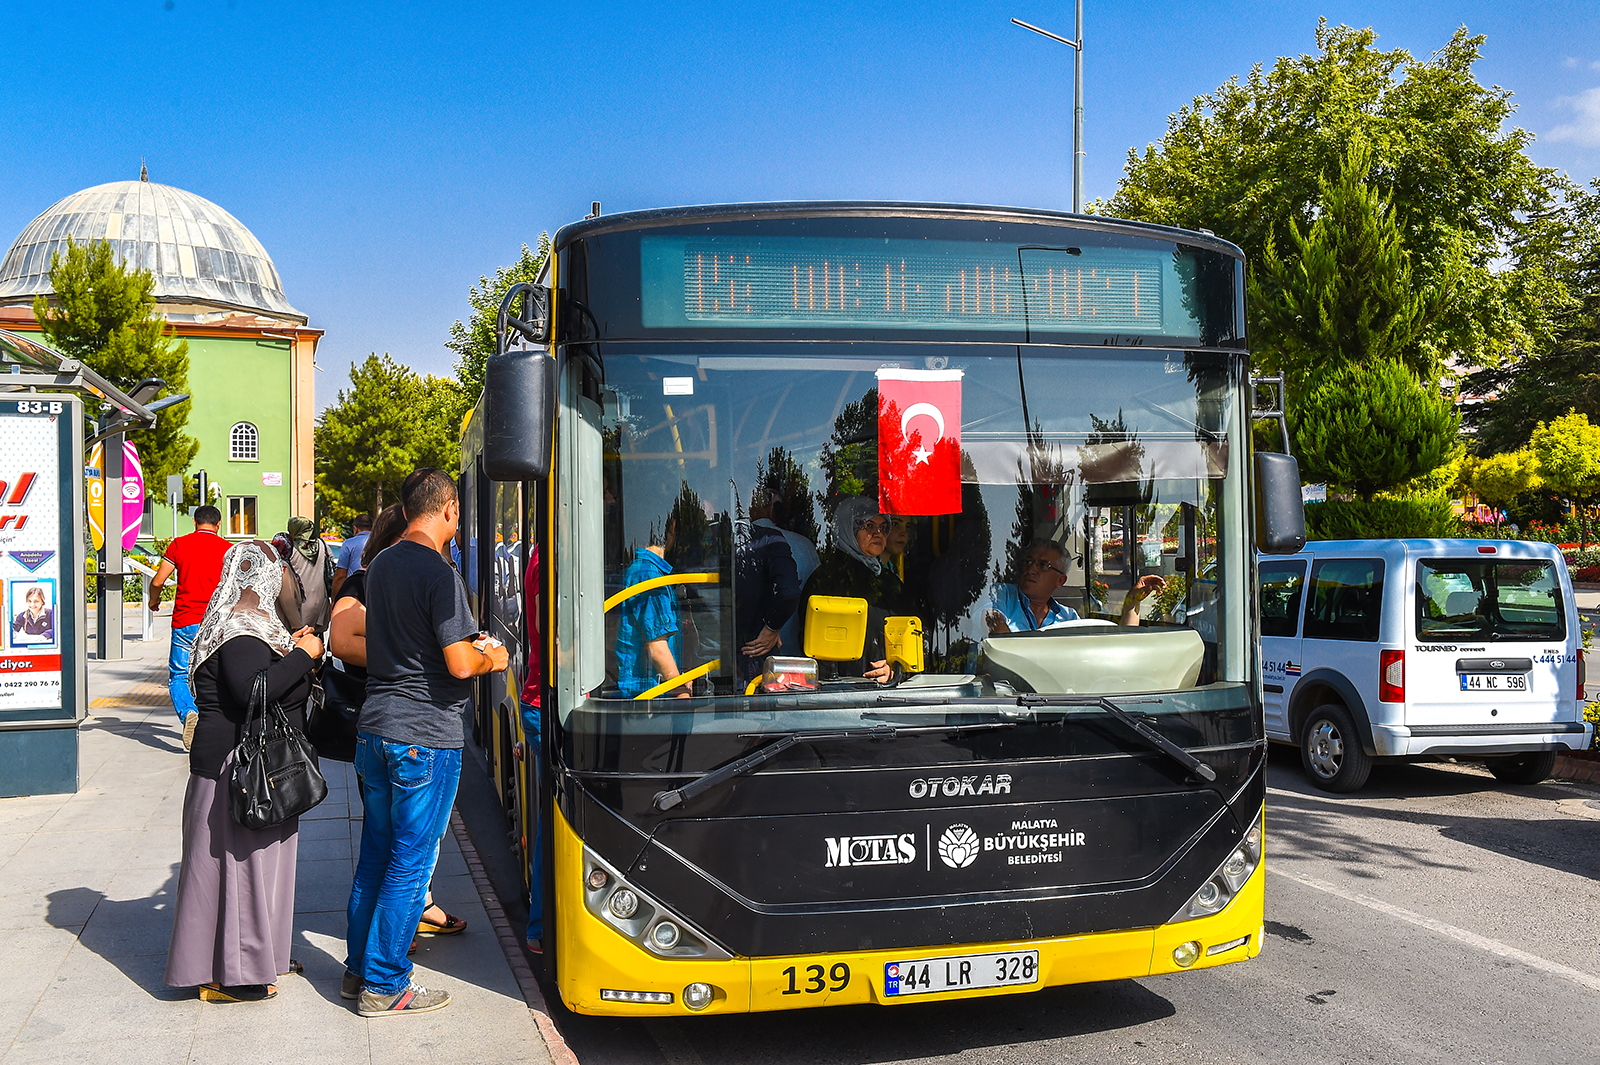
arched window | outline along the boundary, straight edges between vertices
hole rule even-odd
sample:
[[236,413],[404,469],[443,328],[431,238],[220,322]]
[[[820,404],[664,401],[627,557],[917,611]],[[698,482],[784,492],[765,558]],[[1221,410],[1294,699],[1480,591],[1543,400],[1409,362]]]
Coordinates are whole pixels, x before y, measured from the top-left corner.
[[240,422],[233,426],[230,433],[230,461],[258,461],[258,429],[250,422]]

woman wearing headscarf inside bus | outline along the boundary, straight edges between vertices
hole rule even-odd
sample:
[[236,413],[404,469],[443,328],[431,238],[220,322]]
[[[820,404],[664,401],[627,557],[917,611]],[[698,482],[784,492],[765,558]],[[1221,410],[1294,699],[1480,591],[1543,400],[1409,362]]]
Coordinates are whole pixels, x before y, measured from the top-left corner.
[[307,626],[292,632],[286,623],[299,618],[298,586],[270,543],[254,539],[234,545],[225,555],[221,580],[196,633],[189,675],[199,717],[190,752],[190,775],[183,808],[183,851],[165,981],[168,986],[199,986],[200,999],[217,1002],[260,1001],[276,995],[275,979],[300,967],[290,957],[297,848],[297,818],[259,831],[246,828],[233,820],[225,783],[248,714],[255,677],[265,671],[268,701],[281,704],[290,722],[301,728],[313,672],[324,650],[321,641]]
[[905,591],[899,578],[883,559],[888,541],[889,518],[880,513],[874,500],[858,496],[845,498],[834,511],[829,547],[820,553],[820,564],[803,586],[800,609],[802,639],[811,597],[817,595],[862,598],[868,603],[868,627],[863,659],[853,662],[838,663],[840,674],[861,676],[885,684],[892,678],[884,653],[884,619],[904,612]]

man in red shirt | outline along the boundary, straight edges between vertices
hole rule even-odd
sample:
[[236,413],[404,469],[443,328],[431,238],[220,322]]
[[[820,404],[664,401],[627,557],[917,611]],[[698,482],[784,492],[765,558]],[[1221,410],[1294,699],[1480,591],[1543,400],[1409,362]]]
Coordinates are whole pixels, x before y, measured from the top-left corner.
[[232,544],[217,533],[222,516],[217,508],[206,504],[192,511],[195,531],[170,542],[150,587],[150,607],[153,613],[159,610],[161,589],[176,569],[179,578],[172,618],[172,634],[169,658],[169,691],[175,709],[184,727],[184,747],[189,748],[198,719],[194,699],[189,687],[188,672],[193,642],[211,597],[220,581],[224,556]]

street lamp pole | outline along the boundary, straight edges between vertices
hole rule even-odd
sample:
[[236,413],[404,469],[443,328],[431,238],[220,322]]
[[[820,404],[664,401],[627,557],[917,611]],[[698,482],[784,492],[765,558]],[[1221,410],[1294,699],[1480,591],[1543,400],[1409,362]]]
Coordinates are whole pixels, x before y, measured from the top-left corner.
[[1011,19],[1012,23],[1074,48],[1073,177],[1072,212],[1081,214],[1083,209],[1082,188],[1082,162],[1084,155],[1082,139],[1083,127],[1083,89],[1082,85],[1083,61],[1082,0],[1076,0],[1075,22],[1076,40],[1066,38],[1016,18]]

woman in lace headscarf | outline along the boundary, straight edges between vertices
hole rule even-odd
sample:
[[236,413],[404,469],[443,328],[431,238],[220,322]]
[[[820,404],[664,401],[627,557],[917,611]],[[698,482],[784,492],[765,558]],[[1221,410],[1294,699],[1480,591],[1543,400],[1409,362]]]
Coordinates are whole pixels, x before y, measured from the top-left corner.
[[292,724],[301,728],[313,671],[324,649],[308,626],[291,633],[284,619],[299,619],[299,589],[273,545],[254,539],[236,544],[225,554],[222,578],[196,634],[188,677],[200,715],[189,754],[191,771],[183,809],[183,851],[165,981],[168,986],[199,986],[199,998],[208,1001],[257,1001],[276,995],[275,978],[300,968],[289,956],[293,914],[298,822],[294,819],[262,830],[250,830],[232,820],[226,782],[248,713],[253,681],[265,670],[268,700],[282,706]]
[[866,599],[869,622],[863,658],[855,662],[837,663],[840,674],[862,676],[884,684],[892,678],[884,653],[884,619],[904,612],[905,595],[901,580],[883,558],[888,541],[889,518],[880,513],[875,500],[854,495],[841,501],[834,512],[829,545],[820,555],[820,563],[803,587],[799,613],[802,634],[811,596],[818,595]]

